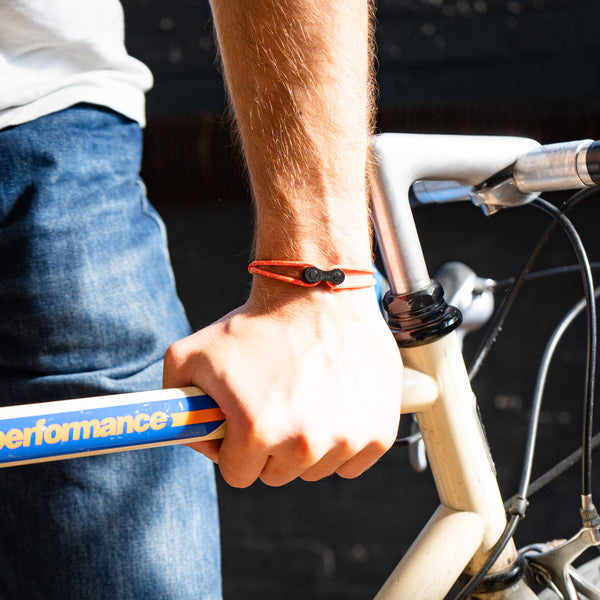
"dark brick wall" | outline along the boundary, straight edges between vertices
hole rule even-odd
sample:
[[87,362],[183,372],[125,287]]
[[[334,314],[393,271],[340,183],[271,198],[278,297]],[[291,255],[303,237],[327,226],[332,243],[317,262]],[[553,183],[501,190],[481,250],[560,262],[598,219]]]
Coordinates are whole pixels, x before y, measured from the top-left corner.
[[403,103],[489,99],[541,98],[566,99],[598,97],[600,81],[600,39],[597,32],[600,22],[600,4],[592,0],[457,0],[449,2],[442,0],[388,1],[380,2],[378,38],[379,42],[381,100],[385,106]]
[[[594,0],[380,0],[378,7],[379,82],[383,107],[403,104],[488,99],[538,98],[595,100],[600,88],[600,3]],[[127,38],[130,51],[148,64],[155,74],[157,85],[149,97],[149,112],[174,112],[221,111],[224,104],[215,58],[209,8],[207,0],[123,0],[127,19]]]

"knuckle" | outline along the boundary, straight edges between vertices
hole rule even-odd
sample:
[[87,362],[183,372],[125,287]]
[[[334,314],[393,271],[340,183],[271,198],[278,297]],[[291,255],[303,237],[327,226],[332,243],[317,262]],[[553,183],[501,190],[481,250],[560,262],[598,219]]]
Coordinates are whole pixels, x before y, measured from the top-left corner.
[[176,342],[168,347],[165,353],[164,357],[164,361],[165,367],[170,368],[181,368],[185,364],[186,360],[186,356],[183,350],[181,342]]
[[253,415],[240,410],[236,416],[238,420],[239,434],[239,442],[247,449],[247,453],[258,454],[269,454],[275,445],[274,437],[271,429],[260,421],[255,419]]
[[383,456],[391,446],[396,436],[392,436],[389,441],[387,436],[379,436],[371,439],[366,442],[361,450],[361,455],[374,462]]
[[376,461],[377,460],[386,453],[393,443],[394,439],[392,439],[389,444],[385,441],[379,440],[375,440],[371,442],[367,445],[365,449],[367,454],[374,457]]
[[387,428],[387,431],[383,432],[379,439],[375,442],[380,444],[383,453],[387,452],[394,444],[398,436],[399,426],[399,419],[394,426]]
[[359,451],[355,442],[351,441],[349,438],[345,437],[338,440],[336,446],[337,453],[343,458],[353,456]]
[[314,444],[309,435],[303,432],[296,435],[294,438],[292,446],[292,456],[295,461],[300,464],[311,464],[315,459]]
[[254,481],[237,470],[228,469],[227,465],[219,464],[219,468],[221,475],[227,484],[232,487],[240,489],[246,488],[250,486]]

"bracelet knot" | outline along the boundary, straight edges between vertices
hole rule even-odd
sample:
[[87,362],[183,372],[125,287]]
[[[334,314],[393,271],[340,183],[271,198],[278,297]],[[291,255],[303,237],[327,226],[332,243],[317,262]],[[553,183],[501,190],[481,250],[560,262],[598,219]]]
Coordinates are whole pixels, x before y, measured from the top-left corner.
[[[299,261],[269,260],[261,260],[251,262],[248,268],[250,273],[264,276],[302,287],[315,287],[324,282],[331,291],[362,289],[374,286],[376,282],[374,277],[375,269],[369,268],[334,266],[328,269],[322,269],[312,264]],[[299,276],[293,276],[270,269],[274,267],[292,268],[300,272]]]

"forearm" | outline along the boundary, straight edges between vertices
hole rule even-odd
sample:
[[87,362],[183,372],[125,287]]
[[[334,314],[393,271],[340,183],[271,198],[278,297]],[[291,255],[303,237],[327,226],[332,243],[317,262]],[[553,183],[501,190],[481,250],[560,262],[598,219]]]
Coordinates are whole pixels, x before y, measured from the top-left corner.
[[[297,477],[314,481],[335,472],[344,477],[354,477],[373,464],[394,441],[399,417],[402,374],[398,349],[380,312],[372,289],[344,290],[330,294],[324,286],[305,288],[257,275],[248,302],[215,323],[172,346],[165,357],[165,386],[198,385],[217,401],[229,424],[223,443],[205,442],[194,447],[219,463],[222,474],[231,485],[248,486],[259,476],[268,485],[281,485]],[[254,192],[257,215],[256,259],[304,260],[325,268],[335,265],[369,267],[371,255],[365,174],[371,128],[371,75],[369,0],[211,0],[225,75]]]
[[211,0],[225,77],[251,179],[257,214],[256,259],[272,258],[306,260],[328,264],[370,264],[370,247],[365,172],[372,117],[372,67],[370,6],[367,0]]

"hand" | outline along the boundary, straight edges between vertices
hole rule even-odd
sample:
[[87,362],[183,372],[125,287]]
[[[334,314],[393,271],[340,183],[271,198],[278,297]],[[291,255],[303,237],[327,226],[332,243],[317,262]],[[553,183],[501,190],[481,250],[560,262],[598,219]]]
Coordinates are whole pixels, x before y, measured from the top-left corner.
[[262,279],[255,283],[249,302],[217,322],[173,345],[165,356],[164,387],[196,385],[214,398],[226,416],[228,428],[224,440],[189,444],[219,464],[224,479],[233,486],[246,487],[259,478],[268,485],[282,485],[298,477],[311,482],[335,473],[343,477],[356,477],[379,459],[396,438],[400,412],[402,369],[399,351],[379,311],[372,289],[332,293],[320,288],[301,289],[276,281]]

